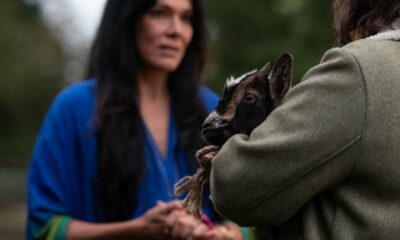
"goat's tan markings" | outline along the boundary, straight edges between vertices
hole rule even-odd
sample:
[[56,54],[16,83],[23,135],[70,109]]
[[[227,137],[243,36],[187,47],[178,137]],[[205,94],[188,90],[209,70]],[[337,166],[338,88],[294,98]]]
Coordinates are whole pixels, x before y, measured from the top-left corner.
[[[256,75],[252,75],[245,78],[247,79],[242,80],[236,88],[234,93],[232,99],[227,106],[226,110],[222,116],[224,120],[229,121],[230,121],[235,118],[236,109],[239,104],[244,96],[248,91],[249,87],[248,85],[254,80],[255,76]],[[258,92],[255,90],[250,90],[256,92]],[[259,96],[259,94],[256,95]]]

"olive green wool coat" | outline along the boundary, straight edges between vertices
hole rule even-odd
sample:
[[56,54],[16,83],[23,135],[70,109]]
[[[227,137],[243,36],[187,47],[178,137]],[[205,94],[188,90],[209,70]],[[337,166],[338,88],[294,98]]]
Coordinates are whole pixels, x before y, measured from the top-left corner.
[[233,136],[222,148],[212,163],[211,180],[211,197],[218,211],[226,217],[243,226],[254,226],[262,233],[273,227],[276,239],[293,239],[316,240],[333,239],[337,240],[356,239],[400,239],[400,42],[392,40],[377,40],[363,39],[342,47],[329,50],[324,56],[321,63],[309,71],[301,82],[290,90],[282,105],[272,112],[270,116],[248,136],[241,134]]

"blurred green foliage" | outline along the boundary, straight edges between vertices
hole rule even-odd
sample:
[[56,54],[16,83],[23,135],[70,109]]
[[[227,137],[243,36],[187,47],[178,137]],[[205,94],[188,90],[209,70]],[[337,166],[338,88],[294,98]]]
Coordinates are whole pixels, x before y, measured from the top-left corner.
[[231,75],[238,76],[245,72],[261,67],[268,61],[275,62],[283,52],[291,52],[294,56],[294,66],[293,79],[294,83],[299,82],[306,71],[319,62],[322,55],[325,51],[333,46],[334,36],[331,25],[330,1],[298,0],[258,0],[244,1],[240,0],[222,1],[210,1],[205,1],[211,40],[211,54],[208,69],[207,84],[217,92],[221,93],[225,79]]
[[19,0],[0,0],[0,123],[0,157],[16,157],[25,158],[29,156],[42,119],[52,99],[59,88],[62,77],[63,58],[61,49],[58,42],[54,39],[42,22],[39,10],[37,5],[25,3]]
[[[268,61],[275,62],[283,52],[291,52],[295,58],[293,79],[296,84],[307,70],[318,63],[323,53],[329,48],[333,46],[334,38],[330,18],[330,1],[294,0],[236,0],[224,1],[210,0],[205,2],[207,18],[211,42],[211,53],[206,76],[207,84],[218,93],[221,93],[225,79],[231,75],[237,76],[252,69],[261,67]],[[64,66],[67,54],[63,54],[60,45],[43,23],[38,7],[34,4],[27,4],[22,0],[0,0],[0,157],[12,157],[28,159],[32,149],[36,135],[43,117],[53,98],[62,86]]]

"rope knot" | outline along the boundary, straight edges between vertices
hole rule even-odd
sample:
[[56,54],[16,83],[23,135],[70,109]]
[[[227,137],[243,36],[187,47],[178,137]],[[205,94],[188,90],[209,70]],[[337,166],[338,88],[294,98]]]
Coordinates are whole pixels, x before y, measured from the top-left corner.
[[192,214],[199,219],[201,219],[201,215],[200,211],[202,203],[202,197],[203,187],[205,183],[209,180],[211,169],[212,161],[218,152],[220,147],[212,145],[204,147],[196,152],[196,157],[200,166],[197,171],[193,176],[187,176],[183,178],[176,183],[174,187],[176,196],[179,196],[188,191],[187,195],[183,201],[183,205],[188,212]]

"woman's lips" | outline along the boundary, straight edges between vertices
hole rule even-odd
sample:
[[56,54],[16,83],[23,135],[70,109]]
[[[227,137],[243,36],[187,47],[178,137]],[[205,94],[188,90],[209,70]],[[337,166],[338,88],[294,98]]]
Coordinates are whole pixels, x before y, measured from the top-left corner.
[[159,48],[161,52],[161,53],[165,55],[172,55],[174,56],[179,53],[180,49],[174,46],[167,45],[163,45]]

